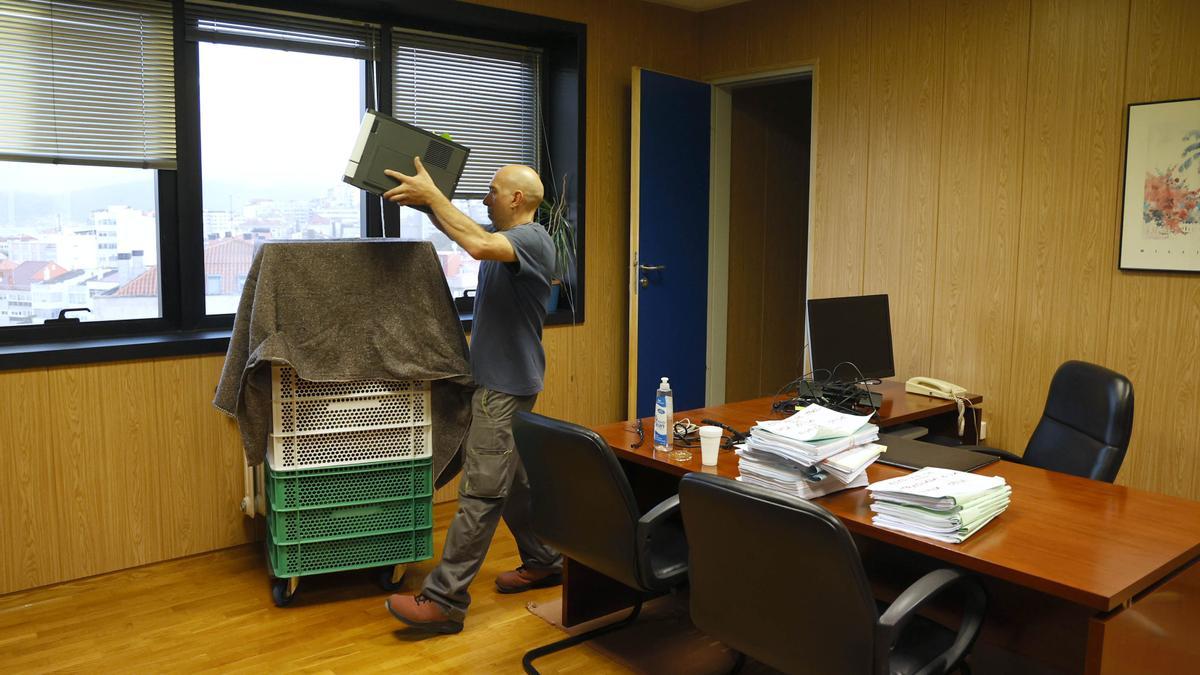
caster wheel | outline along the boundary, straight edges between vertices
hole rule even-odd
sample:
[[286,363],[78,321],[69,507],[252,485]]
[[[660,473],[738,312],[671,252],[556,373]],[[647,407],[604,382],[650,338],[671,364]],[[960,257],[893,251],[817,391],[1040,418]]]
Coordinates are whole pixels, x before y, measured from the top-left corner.
[[296,583],[291,579],[284,579],[281,578],[272,580],[272,596],[274,603],[277,607],[286,607],[293,601],[296,593]]
[[384,590],[390,592],[394,592],[400,589],[403,585],[403,579],[407,566],[400,563],[399,565],[383,567],[376,570],[376,580],[379,586]]

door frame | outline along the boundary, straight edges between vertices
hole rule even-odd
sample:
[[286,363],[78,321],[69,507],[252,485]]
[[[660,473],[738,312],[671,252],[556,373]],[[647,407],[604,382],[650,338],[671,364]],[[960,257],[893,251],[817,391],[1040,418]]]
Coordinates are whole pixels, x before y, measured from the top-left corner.
[[[809,199],[807,219],[806,298],[812,286],[812,235],[813,201],[817,150],[818,106],[818,62],[814,60],[779,69],[738,74],[705,81],[712,87],[710,151],[708,292],[705,393],[706,407],[725,403],[726,388],[728,299],[728,256],[714,253],[727,251],[729,242],[730,158],[732,115],[732,89],[792,80],[809,74],[812,80],[812,105],[809,148]],[[639,215],[635,206],[640,198],[640,163],[636,160],[641,138],[640,124],[634,118],[631,129],[630,214],[630,244],[628,297],[632,299],[637,292],[639,255],[637,244],[640,231]],[[637,344],[639,331],[637,305],[630,300],[627,369],[627,419],[636,418]],[[632,68],[631,109],[639,109],[641,97],[640,66]],[[805,367],[809,367],[805,350]]]
[[[631,114],[630,179],[630,245],[628,265],[629,281],[627,296],[630,300],[628,304],[627,377],[627,419],[636,419],[638,345],[639,331],[638,304],[632,300],[638,294],[639,262],[639,252],[638,244],[640,232],[640,164],[641,124],[638,116]],[[632,67],[631,111],[641,111],[641,67]]]
[[[806,75],[812,75],[812,104],[809,147],[809,196],[807,213],[806,300],[812,286],[812,219],[816,158],[818,94],[818,63],[813,61],[780,69],[735,75],[707,81],[713,88],[711,152],[710,160],[709,293],[706,377],[706,406],[725,404],[726,390],[728,299],[728,256],[713,253],[728,251],[731,163],[732,91],[739,88],[794,80]],[[807,339],[807,321],[805,321],[806,343]]]

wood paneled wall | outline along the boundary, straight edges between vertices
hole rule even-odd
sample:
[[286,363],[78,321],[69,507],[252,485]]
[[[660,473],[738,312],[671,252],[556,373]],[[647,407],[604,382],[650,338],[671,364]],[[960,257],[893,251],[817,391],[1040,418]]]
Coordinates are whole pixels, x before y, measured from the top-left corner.
[[[1196,442],[1200,405],[1200,278],[1194,275],[1114,271],[1107,313],[1106,353],[1110,362],[1119,365],[1135,384],[1138,410],[1134,446],[1127,458],[1121,478],[1132,484],[1150,486],[1162,492],[1200,498],[1200,444]],[[1200,55],[1195,46],[1195,28],[1200,25],[1200,3],[1183,0],[1135,0],[1129,13],[1129,37],[1123,78],[1124,103],[1200,97]],[[1119,197],[1111,207],[1113,213],[1119,211]],[[1120,214],[1107,216],[1114,223]],[[1119,173],[1114,186],[1120,190]]]
[[211,400],[223,357],[209,356],[6,372],[0,375],[0,428],[4,428],[0,468],[0,593],[172,558],[251,541],[254,524],[244,519],[237,507],[243,494],[240,438],[232,421],[212,409]]
[[1133,441],[1118,483],[1200,500],[1200,451],[1194,439],[1200,401],[1196,395],[1200,341],[1200,276],[1119,271],[1117,265],[1126,109],[1127,103],[1200,96],[1200,56],[1187,36],[1200,21],[1200,4],[1190,0],[863,0],[840,3],[792,0],[755,0],[702,14],[703,76],[711,79],[815,63],[815,169],[813,197],[811,298],[876,291],[890,293],[898,378],[930,373],[984,394],[990,444],[1020,452],[1040,414],[1050,377],[1064,359],[1094,361],[1128,375],[1135,385],[1137,408]]
[[[209,405],[224,357],[207,356],[0,373],[0,579],[2,593],[253,541],[255,533],[237,509],[242,493],[239,440],[234,424]],[[699,15],[631,0],[558,1],[504,0],[487,4],[586,23],[588,27],[587,98],[587,320],[578,327],[550,327],[545,333],[548,367],[545,391],[537,407],[545,413],[588,425],[622,418],[625,404],[629,171],[630,71],[636,65],[685,76],[698,77]]]

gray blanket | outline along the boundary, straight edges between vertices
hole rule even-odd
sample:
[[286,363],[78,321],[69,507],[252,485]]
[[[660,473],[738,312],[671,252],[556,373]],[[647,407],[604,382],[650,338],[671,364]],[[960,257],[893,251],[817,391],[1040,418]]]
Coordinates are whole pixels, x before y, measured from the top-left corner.
[[378,240],[264,243],[256,253],[243,290],[214,406],[237,419],[248,462],[254,466],[264,460],[271,424],[271,362],[289,363],[303,379],[318,381],[348,381],[366,379],[431,380],[433,431],[433,473],[437,486],[451,480],[458,470],[458,452],[470,421],[470,398],[475,386],[470,375],[467,343],[437,256],[431,243]]

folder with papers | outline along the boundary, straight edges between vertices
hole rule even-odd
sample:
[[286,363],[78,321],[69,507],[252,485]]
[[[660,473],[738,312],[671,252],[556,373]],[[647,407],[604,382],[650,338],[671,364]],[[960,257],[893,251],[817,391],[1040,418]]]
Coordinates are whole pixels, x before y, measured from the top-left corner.
[[860,446],[854,447],[834,455],[823,462],[822,466],[826,471],[847,483],[865,472],[868,467],[888,449],[884,446],[876,443],[867,443]]
[[744,463],[737,480],[761,486],[805,499],[812,499],[845,489],[868,486],[868,481],[864,470],[850,480],[845,482],[830,474],[825,474],[823,478],[813,481],[801,477],[796,473],[772,468],[756,463]]
[[872,424],[865,424],[854,433],[846,437],[824,439],[816,442],[799,441],[756,427],[752,429],[751,435],[753,448],[783,456],[806,465],[811,465],[831,457],[848,449],[874,442],[878,439],[878,428]]
[[845,437],[862,428],[871,419],[871,414],[861,415],[854,415],[842,413],[814,404],[806,407],[785,419],[760,422],[755,426],[764,431],[799,442],[808,442]]
[[746,442],[738,449],[740,480],[810,499],[840,490],[868,485],[866,470],[887,448],[874,442],[878,437],[878,427],[867,422],[870,416],[845,414],[812,405],[785,419],[759,422],[751,430]]
[[961,543],[974,534],[1004,511],[1010,503],[1011,489],[1000,476],[982,476],[965,472],[929,467],[911,474],[879,482],[868,486],[873,502],[871,508],[875,514],[871,521],[878,526],[951,543]]

